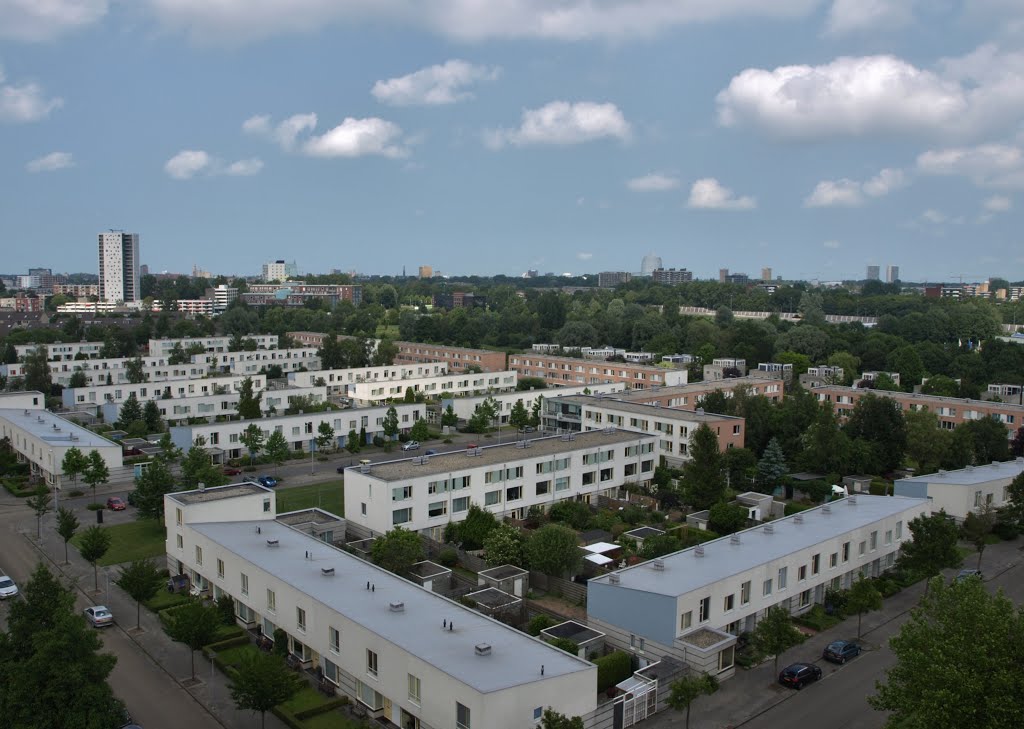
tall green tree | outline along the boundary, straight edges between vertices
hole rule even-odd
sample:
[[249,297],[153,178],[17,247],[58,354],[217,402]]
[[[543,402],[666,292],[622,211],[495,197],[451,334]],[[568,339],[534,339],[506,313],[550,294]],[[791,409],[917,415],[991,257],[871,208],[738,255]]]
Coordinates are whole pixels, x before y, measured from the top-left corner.
[[789,471],[783,450],[777,438],[773,437],[768,443],[761,458],[757,464],[755,472],[755,482],[758,490],[764,493],[770,493],[779,485],[782,477]]
[[708,509],[724,497],[726,485],[724,459],[719,449],[718,439],[714,431],[703,423],[693,433],[690,438],[689,451],[691,458],[684,467],[684,482],[687,494],[687,498],[691,505],[698,509]]
[[135,393],[131,392],[126,400],[122,403],[116,425],[122,429],[130,431],[137,422],[143,421],[143,414],[142,407],[138,401]]
[[582,718],[578,716],[572,717],[568,717],[548,707],[544,709],[541,719],[540,729],[584,729],[584,724]]
[[907,456],[915,462],[917,469],[916,473],[923,474],[935,473],[941,465],[950,447],[952,436],[949,431],[940,429],[937,414],[928,410],[921,409],[904,413],[907,432]]
[[57,532],[64,542],[65,552],[65,559],[64,563],[68,564],[68,543],[75,534],[79,526],[79,520],[73,511],[64,507],[59,507],[57,511]]
[[413,564],[423,559],[423,543],[418,534],[400,527],[395,527],[383,536],[376,539],[372,547],[371,555],[375,564],[396,574],[404,575],[408,573]]
[[159,459],[155,459],[135,479],[135,503],[140,517],[146,519],[162,519],[164,514],[164,496],[176,490],[175,478],[167,464]]
[[671,683],[668,705],[676,711],[685,711],[685,728],[689,729],[690,723],[690,711],[693,702],[702,696],[706,696],[717,692],[719,685],[717,678],[706,673],[697,674],[691,673]]
[[144,383],[148,379],[145,370],[145,364],[140,355],[136,357],[125,361],[125,376],[129,383],[136,384]]
[[947,517],[943,510],[930,515],[917,517],[910,521],[908,525],[913,538],[901,544],[899,563],[902,568],[917,575],[930,578],[945,568],[959,567],[962,563],[962,558],[957,548],[958,529],[955,523]]
[[559,577],[578,570],[582,562],[582,555],[577,543],[577,535],[574,530],[559,524],[549,523],[534,531],[526,541],[525,548],[525,557],[530,568],[548,575]]
[[317,434],[315,439],[318,449],[325,450],[329,448],[333,445],[335,436],[335,431],[328,421],[324,420],[319,424]]
[[1007,503],[1004,508],[1020,527],[1024,527],[1024,471],[1013,479],[1007,488]]
[[499,523],[495,516],[475,503],[471,503],[465,519],[460,522],[451,522],[445,527],[444,541],[459,544],[464,550],[475,550],[482,549],[485,541],[490,532],[497,527]]
[[52,379],[48,354],[48,347],[44,344],[40,344],[25,355],[23,359],[23,376],[25,389],[30,391],[34,390],[40,392],[45,396],[50,396],[52,388]]
[[146,559],[132,561],[127,567],[122,568],[116,582],[136,603],[137,609],[137,629],[141,628],[141,603],[149,600],[156,596],[164,584],[164,578],[162,573],[151,560]]
[[443,426],[450,427],[456,427],[458,424],[458,417],[455,413],[451,404],[449,404],[446,408],[442,415],[441,422]]
[[98,593],[98,561],[105,556],[111,544],[111,536],[109,532],[98,525],[94,525],[87,528],[82,534],[78,547],[82,558],[92,565],[94,570],[94,588]]
[[264,435],[262,430],[257,424],[252,423],[240,434],[239,439],[249,452],[251,465],[255,456],[263,449],[264,443]]
[[210,455],[203,446],[194,445],[187,452],[181,464],[180,485],[183,487],[179,490],[192,490],[197,488],[201,482],[206,487],[213,487],[222,485],[227,482],[227,478],[219,467],[213,464]]
[[182,458],[182,450],[174,444],[169,432],[165,432],[161,438],[158,444],[160,451],[157,458],[163,461],[169,467]]
[[529,425],[530,419],[530,415],[525,406],[522,400],[517,400],[514,404],[509,415],[509,424],[513,427],[520,431]]
[[1024,724],[1024,673],[1020,669],[1024,639],[1024,614],[1001,592],[994,595],[988,592],[981,580],[962,580],[949,585],[935,577],[921,603],[889,642],[897,664],[886,671],[885,680],[876,682],[877,693],[867,699],[875,710],[890,712],[885,722],[888,729],[924,729],[934,727],[985,727],[989,729],[1013,729]]
[[413,424],[409,434],[411,439],[421,443],[430,437],[430,433],[427,422],[424,419],[420,418]]
[[92,490],[94,504],[96,497],[96,486],[107,483],[109,479],[109,470],[104,459],[96,449],[90,451],[87,457],[88,463],[83,474],[83,480],[89,485]]
[[857,614],[858,620],[857,638],[860,639],[862,634],[862,617],[864,613],[883,608],[883,597],[873,582],[860,576],[853,584],[847,594],[845,606],[846,611]]
[[483,545],[486,563],[490,566],[497,566],[509,564],[521,567],[525,564],[524,557],[524,538],[520,530],[510,524],[502,523],[490,532],[485,539]]
[[399,420],[396,408],[392,405],[387,410],[383,419],[382,425],[382,429],[387,439],[390,444],[397,436],[399,429]]
[[184,643],[190,650],[192,680],[195,680],[195,652],[212,642],[222,624],[220,613],[216,608],[207,606],[197,600],[191,600],[172,612],[171,618],[167,622],[166,631],[173,641]]
[[265,449],[268,458],[279,468],[287,459],[290,451],[288,443],[283,434],[279,431],[275,430],[267,439]]
[[975,510],[968,513],[962,525],[962,531],[964,539],[974,546],[978,554],[977,569],[981,569],[983,554],[987,545],[989,536],[991,535],[996,522],[997,514],[996,510],[989,504],[985,504]]
[[232,699],[237,709],[253,711],[260,715],[261,727],[265,727],[265,713],[275,707],[292,699],[305,685],[303,679],[293,671],[277,656],[260,652],[251,652],[245,654],[230,679],[229,688]]
[[88,467],[89,463],[88,459],[82,451],[76,447],[71,447],[66,450],[61,466],[62,474],[67,477],[71,478],[73,487],[77,485],[78,477],[84,473]]
[[52,497],[46,485],[40,484],[26,501],[26,505],[33,511],[37,520],[37,539],[41,538],[41,520],[43,516],[51,510],[51,505]]
[[83,388],[88,386],[88,378],[85,372],[80,369],[76,369],[72,374],[69,380],[68,387],[73,388]]
[[899,403],[890,398],[868,394],[861,398],[854,407],[846,426],[846,432],[849,437],[863,440],[869,443],[878,455],[880,465],[884,471],[891,471],[899,468],[902,463],[907,443],[906,423]]
[[262,417],[261,401],[262,399],[262,392],[254,393],[254,384],[251,377],[246,377],[242,382],[239,388],[239,398],[237,407],[237,411],[240,418],[244,420],[258,419]]
[[757,624],[751,636],[751,642],[760,652],[773,657],[774,673],[777,674],[779,657],[789,649],[803,642],[804,636],[796,629],[787,610],[777,606],[769,609],[765,615]]

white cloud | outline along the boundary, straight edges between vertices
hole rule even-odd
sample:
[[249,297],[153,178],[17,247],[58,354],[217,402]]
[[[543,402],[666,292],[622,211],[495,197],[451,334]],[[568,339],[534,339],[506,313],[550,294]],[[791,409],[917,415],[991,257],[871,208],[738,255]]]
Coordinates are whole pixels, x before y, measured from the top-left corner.
[[885,168],[872,178],[863,183],[846,178],[838,180],[828,180],[819,182],[804,202],[804,207],[856,207],[865,203],[865,197],[881,197],[906,185],[906,175],[901,169]]
[[500,69],[473,65],[463,60],[450,60],[443,64],[427,67],[404,76],[376,82],[372,89],[373,96],[382,103],[398,106],[451,104],[473,97],[466,88],[477,82],[496,80],[500,74]]
[[988,212],[997,213],[1006,212],[1012,209],[1013,203],[1009,197],[1003,196],[993,196],[984,201],[983,206]]
[[948,216],[940,211],[933,209],[927,209],[921,215],[921,219],[927,223],[936,224],[942,224],[948,220]]
[[26,164],[27,171],[34,173],[55,171],[72,167],[75,164],[71,153],[63,152],[53,152],[49,154],[31,161]]
[[756,208],[756,199],[749,196],[738,197],[730,189],[723,186],[715,178],[704,178],[695,182],[692,186],[688,202],[689,207],[697,209],[736,210],[748,210]]
[[167,174],[175,179],[182,180],[189,179],[210,166],[210,156],[203,150],[183,150],[166,162],[164,168]]
[[920,172],[931,175],[964,176],[980,187],[1015,189],[1024,189],[1024,150],[1017,146],[1000,144],[984,144],[972,147],[957,147],[926,151],[917,157],[917,167]]
[[841,248],[841,243],[836,240],[827,240],[823,242],[823,247],[827,249],[834,250]]
[[626,182],[627,189],[636,192],[655,192],[672,190],[677,189],[680,185],[680,180],[674,176],[656,172],[643,176],[631,179]]
[[485,133],[485,143],[492,148],[499,148],[507,144],[520,146],[540,144],[570,145],[606,138],[617,138],[624,141],[629,139],[631,132],[630,126],[617,106],[611,103],[553,101],[538,109],[524,110],[519,128],[495,130]]
[[718,122],[726,127],[749,127],[787,138],[814,138],[892,134],[951,136],[970,136],[1016,126],[1024,112],[1024,52],[1004,52],[988,44],[963,57],[942,60],[934,70],[920,68],[892,55],[841,57],[820,66],[799,65],[778,67],[772,70],[749,68],[736,75],[717,96]]
[[228,176],[252,176],[257,174],[263,169],[264,163],[258,158],[249,158],[234,162],[224,167],[221,173]]
[[834,0],[830,9],[826,23],[826,31],[830,34],[839,35],[849,33],[880,29],[889,30],[908,25],[913,19],[913,10],[914,0]]
[[247,133],[268,138],[274,141],[287,151],[294,148],[298,136],[308,131],[312,131],[317,126],[318,118],[314,112],[305,114],[295,114],[276,125],[272,125],[271,118],[267,115],[258,115],[251,117],[243,122],[242,129]]
[[217,43],[246,41],[283,33],[314,32],[333,24],[354,24],[385,21],[416,27],[461,41],[477,42],[495,38],[535,38],[565,40],[644,38],[664,33],[675,27],[734,18],[793,18],[806,16],[820,5],[820,0],[608,0],[487,0],[345,0],[186,0],[146,0],[166,26],[185,31],[200,42]]
[[593,253],[587,252],[579,252],[576,254],[576,258],[581,261],[587,261],[593,258]]
[[63,100],[57,97],[47,98],[42,88],[36,83],[17,85],[6,83],[6,79],[2,68],[0,68],[0,122],[23,123],[37,121],[46,117],[54,110],[63,106]]
[[864,183],[862,188],[864,193],[872,197],[879,197],[884,196],[893,191],[904,187],[907,183],[906,175],[903,170],[890,168],[884,168],[877,175]]
[[303,152],[310,156],[327,158],[342,157],[356,157],[368,155],[380,155],[393,158],[406,156],[409,152],[401,143],[402,129],[392,122],[377,118],[346,118],[341,124],[319,136],[310,137],[303,145]]
[[26,41],[39,41],[50,40],[63,34],[94,23],[102,18],[108,11],[108,0],[0,0],[0,37],[8,39]]

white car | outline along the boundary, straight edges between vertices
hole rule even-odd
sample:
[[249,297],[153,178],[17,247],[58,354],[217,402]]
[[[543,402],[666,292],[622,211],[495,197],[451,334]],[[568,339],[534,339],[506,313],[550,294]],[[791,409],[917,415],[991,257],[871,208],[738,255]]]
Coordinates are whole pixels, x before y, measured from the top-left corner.
[[17,586],[11,578],[3,574],[0,578],[0,599],[7,599],[17,596],[19,592]]
[[417,441],[409,441],[402,445],[401,450],[406,451],[411,451],[420,449],[420,445]]
[[114,621],[113,615],[107,607],[100,605],[87,608],[84,611],[85,619],[95,628],[107,627],[113,625]]

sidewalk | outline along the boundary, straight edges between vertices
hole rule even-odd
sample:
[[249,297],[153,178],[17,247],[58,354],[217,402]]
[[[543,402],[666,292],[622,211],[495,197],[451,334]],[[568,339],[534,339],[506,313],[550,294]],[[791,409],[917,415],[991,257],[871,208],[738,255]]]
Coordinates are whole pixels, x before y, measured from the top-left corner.
[[[61,573],[75,583],[79,591],[92,603],[106,605],[115,614],[117,626],[108,630],[120,630],[179,686],[212,714],[219,724],[227,729],[250,729],[258,724],[258,716],[252,712],[238,710],[231,699],[226,676],[217,669],[198,651],[195,662],[198,683],[190,685],[191,672],[190,651],[182,644],[171,641],[164,631],[157,616],[143,606],[141,610],[141,630],[136,630],[136,603],[114,583],[120,573],[116,566],[99,569],[99,594],[93,592],[94,580],[92,567],[70,545],[68,551],[70,565],[63,565],[64,551],[63,542],[53,529],[53,517],[51,513],[44,521],[41,544],[35,538],[35,521],[33,517],[30,531],[27,521],[21,529],[24,536],[45,558],[50,568]],[[265,720],[267,729],[286,729],[286,725],[269,711]]]

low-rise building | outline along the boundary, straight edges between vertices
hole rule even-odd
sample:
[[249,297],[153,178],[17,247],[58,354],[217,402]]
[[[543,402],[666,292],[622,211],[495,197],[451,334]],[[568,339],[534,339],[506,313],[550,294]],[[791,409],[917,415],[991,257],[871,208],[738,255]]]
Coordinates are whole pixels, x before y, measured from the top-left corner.
[[414,393],[421,393],[428,397],[436,397],[444,393],[457,398],[492,393],[510,392],[515,391],[517,384],[517,376],[515,371],[471,373],[465,371],[437,376],[381,381],[357,382],[347,386],[347,397],[361,405],[371,405],[401,400],[410,387]]
[[206,298],[200,298],[196,299],[180,299],[175,302],[176,310],[188,316],[198,316],[196,315],[211,316],[214,314],[214,303],[212,299]]
[[394,364],[408,364],[442,362],[446,364],[449,372],[457,372],[476,367],[485,372],[497,372],[506,370],[506,357],[504,352],[443,345],[433,345],[413,342],[395,341],[398,352],[394,360]]
[[[91,387],[108,384],[122,384],[129,383],[127,366],[134,358],[107,358],[97,359],[50,362],[51,379],[54,383],[68,388],[76,372],[80,372],[85,376],[86,386]],[[141,357],[143,376],[150,382],[160,382],[170,380],[203,378],[209,371],[206,367],[192,364],[169,365],[167,357]],[[0,373],[8,377],[24,377],[24,364],[20,362],[8,365],[0,365]]]
[[629,283],[632,279],[632,274],[624,271],[606,271],[598,273],[598,288],[614,288],[625,283]]
[[994,400],[998,399],[1004,402],[1015,403],[1020,404],[1024,403],[1024,387],[1018,384],[998,383],[989,384],[984,395],[984,399],[989,400]]
[[652,365],[626,362],[597,362],[530,352],[521,354],[509,354],[508,367],[518,373],[519,377],[534,377],[543,378],[549,387],[573,386],[614,383],[620,383],[631,389],[645,389],[657,386],[669,386],[687,384],[687,370],[665,368]]
[[926,498],[931,502],[932,511],[942,510],[958,521],[963,521],[969,513],[989,508],[1002,509],[1009,501],[1008,487],[1012,480],[1024,472],[1024,458],[1019,457],[1012,461],[998,462],[951,471],[945,471],[895,480],[894,493],[898,496]]
[[667,285],[677,285],[683,283],[689,282],[693,280],[693,273],[685,268],[681,269],[669,268],[670,269],[658,268],[651,273],[652,280],[656,283]]
[[96,342],[83,341],[79,342],[58,342],[39,345],[35,344],[15,345],[15,351],[19,360],[32,353],[41,345],[46,349],[48,361],[55,362],[72,361],[86,359],[99,359],[104,345],[103,341]]
[[901,385],[899,372],[868,371],[864,371],[861,376],[859,381],[876,382],[881,375],[886,375],[897,385]]
[[533,505],[547,509],[555,502],[570,499],[594,503],[599,495],[612,495],[627,482],[646,486],[652,477],[656,460],[656,436],[611,429],[527,440],[506,444],[352,467],[345,470],[345,500],[348,521],[380,534],[399,526],[428,534],[439,541],[447,524],[464,519],[472,502],[501,517],[523,518]]
[[240,375],[253,375],[264,371],[271,366],[280,367],[283,374],[305,370],[319,370],[321,361],[316,348],[291,348],[289,349],[278,349],[228,352],[216,354],[198,354],[191,357],[192,362],[197,365],[204,365],[209,372],[219,372]]
[[809,367],[807,371],[799,376],[799,381],[802,386],[806,388],[810,388],[828,385],[843,384],[845,377],[845,373],[843,368],[833,366],[822,365],[815,367]]
[[210,597],[231,596],[238,623],[274,641],[277,629],[283,630],[287,653],[304,668],[316,671],[338,693],[363,706],[374,720],[421,729],[435,727],[535,729],[546,706],[569,716],[589,716],[596,708],[596,666],[378,567],[276,518],[276,494],[255,484],[247,483],[167,495],[165,501],[167,567],[172,575],[187,575],[192,583]]
[[447,367],[443,362],[417,365],[394,365],[295,372],[288,372],[289,383],[296,386],[312,387],[320,383],[327,387],[329,394],[336,396],[347,396],[350,386],[361,383],[391,382],[405,380],[412,380],[427,377],[443,376],[447,374]]
[[[230,345],[232,338],[227,336],[212,336],[210,337],[163,338],[150,339],[148,343],[148,351],[150,356],[156,356],[169,357],[176,348],[187,350],[194,347],[202,347],[206,353],[225,353],[230,351]],[[267,334],[248,334],[245,338],[255,341],[258,349],[277,349],[279,336]]]
[[362,302],[362,287],[358,285],[310,284],[287,281],[280,284],[261,283],[249,284],[247,292],[238,294],[241,300],[250,306],[285,306],[294,307],[303,306],[314,300],[319,300],[332,307],[344,301],[357,306]]
[[727,358],[715,358],[711,364],[704,365],[703,370],[703,379],[706,381],[711,381],[742,377],[747,375],[747,365],[745,359]]
[[476,396],[444,399],[439,408],[429,410],[431,422],[439,423],[441,414],[450,404],[453,411],[460,420],[468,421],[476,411],[477,407],[490,398],[497,406],[497,423],[503,425],[507,424],[512,410],[517,402],[522,402],[527,412],[532,414],[535,403],[540,399],[541,403],[551,397],[558,397],[570,395],[582,395],[623,392],[624,386],[618,383],[560,388],[549,390],[544,388]]
[[877,576],[894,565],[902,543],[913,538],[908,526],[912,519],[932,512],[926,499],[858,494],[656,559],[592,578],[588,583],[587,608],[589,626],[606,634],[606,642],[648,661],[651,656],[667,655],[724,679],[734,672],[735,635],[751,630],[768,609],[778,607],[797,615],[824,601],[825,590],[849,588],[858,575]]
[[[189,379],[168,380],[157,382],[103,384],[77,388],[65,387],[62,393],[62,401],[65,408],[70,409],[99,406],[106,402],[121,403],[134,394],[140,404],[150,400],[167,400],[200,396],[210,396],[237,392],[246,378],[234,375],[216,377]],[[251,378],[254,393],[266,389],[266,375],[256,375]]]
[[664,407],[696,409],[705,395],[715,392],[721,392],[727,397],[731,397],[735,388],[741,388],[752,396],[763,396],[775,403],[784,397],[784,382],[780,379],[763,379],[749,376],[722,380],[704,381],[677,386],[653,388],[645,390],[635,390],[624,392],[616,397],[624,401],[657,404]]
[[793,368],[792,364],[768,362],[769,363],[759,363],[757,368],[749,371],[749,376],[764,379],[781,379],[787,384],[792,383]]

